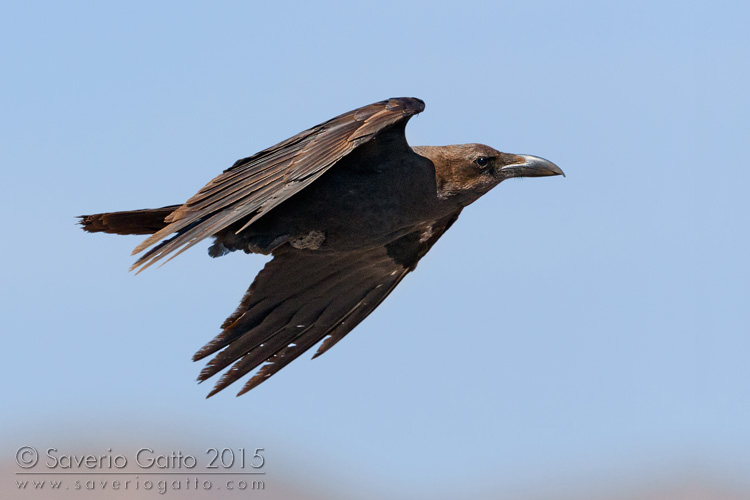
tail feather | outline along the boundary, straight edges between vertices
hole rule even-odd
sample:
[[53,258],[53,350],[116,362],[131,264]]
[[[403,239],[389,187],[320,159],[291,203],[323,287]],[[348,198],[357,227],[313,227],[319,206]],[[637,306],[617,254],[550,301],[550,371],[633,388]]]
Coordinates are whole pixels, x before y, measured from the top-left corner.
[[136,235],[153,234],[168,225],[164,219],[182,205],[170,205],[162,208],[115,212],[79,216],[80,222],[86,232],[101,232],[125,235]]

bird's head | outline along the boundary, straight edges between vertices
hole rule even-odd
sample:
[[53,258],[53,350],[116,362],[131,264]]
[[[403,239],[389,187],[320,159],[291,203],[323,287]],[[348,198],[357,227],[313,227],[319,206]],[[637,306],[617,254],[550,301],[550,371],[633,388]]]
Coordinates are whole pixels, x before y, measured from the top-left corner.
[[482,144],[465,144],[436,147],[413,147],[415,152],[430,159],[435,166],[438,195],[442,198],[458,198],[464,206],[474,201],[505,179],[517,177],[533,177],[565,175],[559,167],[550,161],[535,156],[504,153]]

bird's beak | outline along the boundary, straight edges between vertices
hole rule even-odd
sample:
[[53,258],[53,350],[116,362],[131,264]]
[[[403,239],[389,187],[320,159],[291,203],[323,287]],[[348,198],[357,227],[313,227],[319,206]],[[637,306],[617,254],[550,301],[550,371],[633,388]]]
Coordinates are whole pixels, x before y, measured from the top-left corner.
[[528,155],[515,155],[519,162],[504,166],[500,170],[506,178],[515,177],[532,177],[560,175],[565,176],[564,172],[556,165],[549,161],[539,157]]

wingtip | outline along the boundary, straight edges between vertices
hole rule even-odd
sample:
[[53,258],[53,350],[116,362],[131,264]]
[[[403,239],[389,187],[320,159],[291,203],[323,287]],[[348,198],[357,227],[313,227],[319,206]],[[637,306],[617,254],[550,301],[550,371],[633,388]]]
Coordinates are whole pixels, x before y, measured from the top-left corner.
[[210,378],[217,373],[217,371],[210,362],[201,370],[197,378],[198,382],[202,382]]
[[328,350],[328,346],[326,344],[326,340],[331,337],[327,337],[324,341],[320,346],[312,357],[311,360],[313,360],[321,356]]
[[[224,389],[225,389],[228,384],[225,381],[223,377],[216,383],[206,397],[206,399],[210,398]],[[202,383],[208,377],[201,379],[203,375],[203,370],[199,376],[199,383]]]
[[136,276],[149,267],[150,267],[151,263],[152,262],[145,263],[145,266],[144,263],[140,260],[132,264],[129,268],[129,272],[131,272],[135,271],[134,276]]
[[258,372],[248,380],[240,391],[235,395],[238,397],[244,395],[264,382],[271,376],[269,375],[261,375],[261,372]]

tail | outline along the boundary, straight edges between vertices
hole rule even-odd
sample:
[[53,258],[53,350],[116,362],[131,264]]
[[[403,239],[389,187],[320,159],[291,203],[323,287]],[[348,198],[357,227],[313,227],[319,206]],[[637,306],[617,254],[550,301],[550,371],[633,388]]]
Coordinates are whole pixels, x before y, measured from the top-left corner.
[[168,225],[164,219],[182,205],[173,205],[155,209],[146,209],[79,216],[80,222],[86,232],[101,232],[125,235],[139,235],[155,233]]

